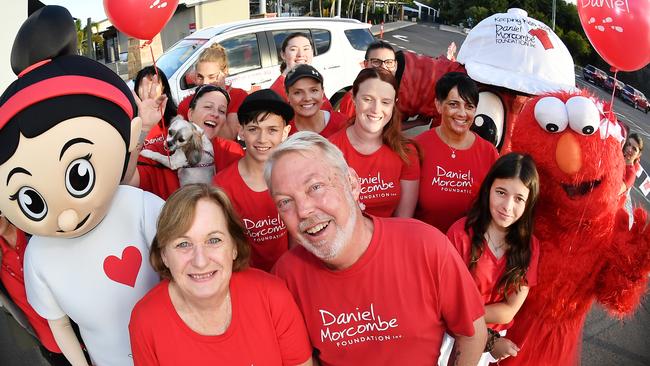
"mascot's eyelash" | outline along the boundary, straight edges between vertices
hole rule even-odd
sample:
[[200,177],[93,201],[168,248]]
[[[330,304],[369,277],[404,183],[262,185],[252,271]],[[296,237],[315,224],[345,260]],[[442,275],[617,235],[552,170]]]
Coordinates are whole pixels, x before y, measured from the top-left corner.
[[12,195],[9,196],[9,199],[12,201],[18,200],[17,199],[19,193],[18,191]]
[[82,159],[89,160],[91,159],[92,155],[92,153],[89,153],[83,157],[82,158]]

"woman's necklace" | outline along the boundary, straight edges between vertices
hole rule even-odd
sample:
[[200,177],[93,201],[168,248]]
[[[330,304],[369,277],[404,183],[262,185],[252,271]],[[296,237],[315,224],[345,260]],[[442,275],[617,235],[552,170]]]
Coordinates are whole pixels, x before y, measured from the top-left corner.
[[438,134],[445,145],[447,145],[451,152],[451,158],[454,159],[456,158],[456,153],[457,149],[454,149],[448,141],[446,136],[443,132],[442,129],[438,129]]
[[501,242],[501,244],[500,245],[496,245],[492,239],[489,233],[489,231],[486,231],[486,237],[488,245],[494,253],[495,257],[500,258],[503,253],[502,252],[501,254],[502,248],[504,253],[505,251],[504,246],[506,245],[505,242]]

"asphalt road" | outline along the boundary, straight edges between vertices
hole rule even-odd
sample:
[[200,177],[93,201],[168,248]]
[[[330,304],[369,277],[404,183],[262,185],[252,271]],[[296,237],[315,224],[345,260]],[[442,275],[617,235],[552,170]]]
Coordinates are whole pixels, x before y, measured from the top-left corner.
[[[617,320],[607,315],[599,305],[595,304],[587,318],[583,332],[582,355],[582,364],[586,366],[611,366],[615,365],[638,366],[650,366],[650,298],[646,298],[632,317],[622,320]],[[384,40],[389,42],[398,49],[409,50],[434,57],[446,53],[447,47],[452,41],[456,43],[459,49],[465,37],[463,33],[438,30],[436,26],[425,24],[418,24],[384,34]],[[650,115],[638,110],[624,103],[619,99],[615,97],[614,110],[620,119],[630,127],[632,131],[640,133],[646,141],[650,145]],[[611,100],[611,94],[583,80],[581,74],[576,76],[577,86],[589,89],[600,98],[607,101]],[[640,193],[639,189],[635,187],[632,192],[633,202],[650,209],[650,201]],[[650,147],[642,158],[641,165],[650,172]],[[409,130],[410,134],[417,132]]]

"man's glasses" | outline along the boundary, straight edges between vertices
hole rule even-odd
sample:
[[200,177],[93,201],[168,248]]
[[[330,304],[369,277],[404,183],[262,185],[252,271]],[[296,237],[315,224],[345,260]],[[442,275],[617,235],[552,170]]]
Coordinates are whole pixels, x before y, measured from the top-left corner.
[[384,64],[387,69],[391,69],[395,68],[397,64],[395,59],[389,59],[383,60],[375,58],[372,58],[368,60],[369,64],[374,67],[382,67]]

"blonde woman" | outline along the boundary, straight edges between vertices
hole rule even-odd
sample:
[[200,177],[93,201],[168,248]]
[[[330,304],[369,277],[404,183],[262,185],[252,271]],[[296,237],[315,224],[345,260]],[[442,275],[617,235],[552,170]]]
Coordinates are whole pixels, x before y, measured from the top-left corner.
[[[216,43],[203,50],[195,66],[196,78],[196,85],[202,85],[209,84],[222,87],[229,93],[230,101],[226,114],[226,119],[224,125],[217,125],[213,126],[217,132],[218,136],[231,140],[235,140],[239,131],[239,121],[237,117],[237,111],[239,107],[248,94],[245,90],[232,87],[226,84],[226,78],[229,74],[227,52],[223,46]],[[179,103],[178,109],[178,113],[189,120],[188,112],[190,103],[193,95],[189,95]]]

